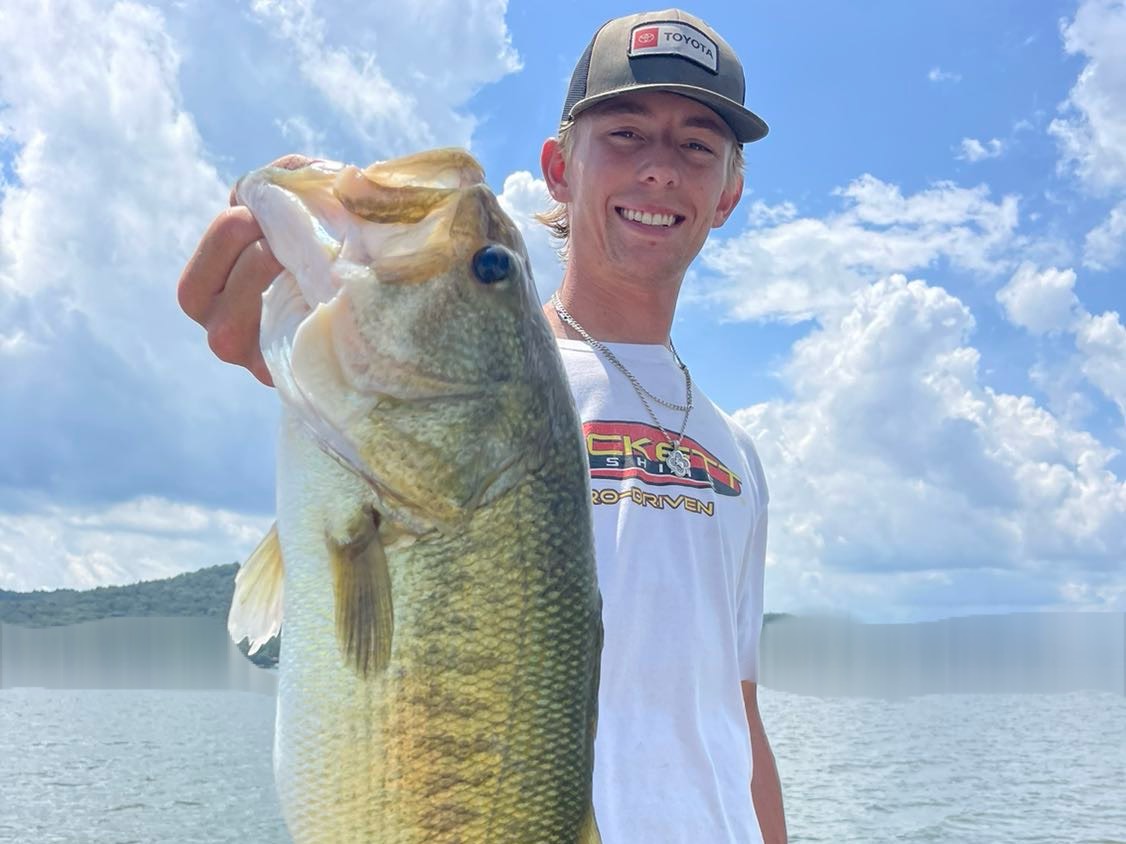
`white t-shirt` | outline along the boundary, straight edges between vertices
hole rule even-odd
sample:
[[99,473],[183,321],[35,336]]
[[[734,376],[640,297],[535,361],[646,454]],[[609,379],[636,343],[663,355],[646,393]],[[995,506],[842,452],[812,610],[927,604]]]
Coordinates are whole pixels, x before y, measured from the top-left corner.
[[[761,465],[748,435],[694,386],[694,403],[682,447],[691,458],[690,478],[677,478],[658,459],[668,446],[627,379],[584,342],[558,340],[584,431],[590,463],[597,563],[605,629],[594,774],[595,811],[604,844],[744,844],[762,841],[750,794],[751,754],[740,680],[757,681],[768,496]],[[684,403],[684,377],[664,346],[606,344],[647,390],[671,402]],[[662,425],[675,437],[684,415],[649,401]]]

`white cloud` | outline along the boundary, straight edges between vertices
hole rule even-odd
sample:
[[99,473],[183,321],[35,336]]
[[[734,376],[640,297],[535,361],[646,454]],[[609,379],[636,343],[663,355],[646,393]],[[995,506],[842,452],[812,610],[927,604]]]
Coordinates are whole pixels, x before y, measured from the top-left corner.
[[325,132],[314,128],[308,120],[297,114],[284,119],[276,119],[275,124],[285,139],[293,143],[293,148],[310,157],[325,160],[333,158],[327,152],[327,137]]
[[960,82],[962,78],[960,74],[953,72],[945,71],[935,65],[928,73],[928,79],[932,82]]
[[747,220],[748,224],[753,227],[762,227],[768,225],[775,225],[791,221],[797,218],[799,214],[797,207],[794,203],[788,201],[772,206],[761,200],[755,200],[748,209]]
[[519,228],[529,253],[538,292],[542,301],[546,301],[561,283],[563,266],[557,252],[557,245],[545,227],[533,218],[534,214],[548,209],[552,201],[544,181],[534,177],[528,170],[511,173],[505,180],[502,191],[498,196],[499,203]]
[[1050,268],[1040,271],[1031,263],[1026,262],[1021,264],[1008,283],[997,294],[997,299],[1002,305],[1009,320],[1035,334],[1064,331],[1074,323],[1079,311],[1078,300],[1073,291],[1076,279],[1075,271]]
[[25,331],[19,328],[14,328],[7,334],[0,335],[0,360],[6,358],[10,361],[14,361],[23,355],[29,353],[34,342]]
[[1062,166],[1073,169],[1086,185],[1097,192],[1126,188],[1126,46],[1126,6],[1119,0],[1083,0],[1072,21],[1062,24],[1062,35],[1065,49],[1069,54],[1085,56],[1087,62],[1061,108],[1062,116],[1052,121],[1049,130],[1060,146]]
[[[0,587],[22,588],[119,582],[233,560],[230,538],[223,544],[223,519],[255,521],[235,514],[238,509],[263,510],[272,498],[271,403],[249,387],[246,375],[212,361],[201,332],[176,307],[174,286],[181,267],[209,219],[226,204],[227,188],[210,163],[192,116],[184,108],[179,89],[180,51],[159,11],[133,2],[96,3],[79,0],[49,4],[16,0],[5,4],[0,27],[0,94],[12,176],[0,188],[0,352],[4,374],[0,381],[0,439],[7,444],[0,465]],[[212,502],[201,510],[230,512],[193,528],[194,536],[172,535],[145,521],[94,523],[130,506],[139,514],[151,505],[114,505],[156,495],[172,520],[190,515],[175,499]]]
[[[0,464],[0,585],[76,585],[154,575],[231,559],[217,513],[250,525],[272,507],[276,399],[242,371],[215,361],[200,330],[181,313],[175,300],[175,280],[207,224],[226,205],[228,186],[212,162],[243,147],[208,150],[180,85],[191,86],[210,134],[249,144],[242,135],[274,131],[306,152],[340,144],[341,132],[372,158],[429,143],[470,143],[474,122],[464,104],[482,85],[520,67],[504,22],[504,1],[374,4],[359,14],[338,4],[262,0],[215,35],[213,16],[230,12],[221,2],[157,8],[129,0],[9,0],[0,11],[0,275],[0,439],[9,445]],[[156,521],[139,518],[150,498],[173,520],[211,519],[192,537],[167,535]],[[442,56],[417,75],[418,55]],[[126,526],[117,507],[131,507],[136,518]]]
[[963,138],[960,147],[960,153],[956,158],[974,163],[987,159],[999,157],[1003,151],[1003,145],[1001,141],[995,138],[989,140],[984,143],[974,138]]
[[1018,201],[1013,195],[991,202],[988,187],[963,188],[944,181],[905,197],[899,187],[866,174],[835,193],[844,199],[844,210],[821,219],[795,216],[789,203],[772,209],[764,206],[754,211],[751,219],[779,223],[753,226],[733,237],[710,240],[702,254],[702,265],[717,277],[701,281],[691,295],[721,305],[733,319],[776,319],[792,322],[841,312],[849,307],[851,294],[879,277],[896,272],[913,272],[945,259],[958,268],[992,276],[1008,267],[1007,253],[1017,241]]
[[1089,381],[1118,406],[1122,419],[1126,422],[1126,329],[1117,312],[1107,312],[1097,316],[1088,315],[1078,324],[1076,332],[1076,347],[1082,357],[1081,369]]
[[147,497],[112,505],[104,509],[73,508],[50,505],[32,513],[0,513],[0,589],[17,590],[68,588],[83,589],[166,577],[207,566],[243,561],[269,528],[269,518],[249,517],[230,511],[186,505],[157,498]]
[[1120,203],[1111,210],[1106,220],[1087,234],[1085,240],[1083,262],[1085,266],[1098,270],[1105,270],[1117,265],[1126,254],[1126,201]]
[[[761,403],[736,414],[755,438],[772,486],[771,588],[774,605],[850,609],[870,618],[887,619],[889,603],[910,614],[934,587],[952,606],[990,603],[982,590],[989,582],[1023,581],[1028,595],[1008,590],[1009,600],[1035,607],[1063,606],[1067,582],[1079,580],[1107,587],[1106,595],[1123,595],[1122,555],[1126,553],[1126,485],[1106,467],[1115,454],[1086,432],[1069,428],[1027,397],[999,393],[981,384],[978,374],[979,352],[966,343],[974,322],[966,306],[944,290],[895,275],[856,292],[851,310],[797,343],[782,376],[792,398]],[[961,602],[953,592],[966,589]]]
[[[226,204],[226,186],[209,163],[192,116],[184,110],[178,87],[179,54],[158,11],[133,3],[97,4],[81,0],[52,4],[15,0],[7,5],[0,33],[0,99],[14,152],[13,177],[0,194],[0,335],[20,338],[5,357],[5,376],[0,381],[0,405],[20,411],[0,415],[0,436],[13,447],[0,466],[0,500],[36,491],[62,501],[124,498],[143,492],[190,494],[230,504],[236,499],[269,500],[268,451],[246,447],[272,418],[261,395],[247,395],[244,378],[213,361],[199,332],[176,308],[174,286],[181,266],[210,218]],[[257,464],[266,471],[244,489],[214,482],[221,467]]]
[[[399,90],[386,79],[380,66],[371,54],[345,47],[334,47],[326,43],[325,24],[316,13],[314,0],[254,0],[252,10],[294,49],[302,75],[318,92],[351,122],[353,131],[367,143],[395,153],[434,145],[434,133],[425,122],[412,118],[418,110],[417,100],[408,93]],[[470,130],[469,120],[463,118],[458,121],[457,134],[467,136]]]
[[[291,49],[302,79],[337,113],[341,126],[383,157],[444,145],[470,146],[475,119],[461,109],[467,99],[481,86],[521,68],[504,21],[507,0],[436,0],[426,3],[368,4],[360,15],[349,5],[318,4],[315,0],[252,0],[252,12]],[[422,56],[441,57],[441,61],[427,62],[427,73],[418,72]]]
[[1026,262],[1021,265],[1005,287],[996,295],[1010,321],[1034,334],[1065,333],[1073,334],[1077,356],[1074,361],[1058,362],[1049,368],[1041,366],[1032,369],[1033,381],[1039,380],[1052,390],[1057,406],[1064,406],[1067,417],[1074,418],[1089,406],[1084,398],[1075,394],[1064,403],[1058,387],[1064,383],[1074,386],[1079,373],[1094,387],[1118,406],[1122,418],[1126,422],[1126,329],[1116,311],[1095,316],[1085,310],[1074,293],[1075,271],[1052,268],[1037,270],[1033,264]]
[[[226,191],[213,168],[203,160],[201,143],[192,118],[181,109],[176,83],[180,55],[164,30],[162,17],[150,8],[126,2],[102,8],[80,0],[52,8],[25,0],[13,0],[0,31],[0,102],[6,104],[10,138],[20,147],[13,166],[16,182],[4,186],[0,217],[0,282],[10,290],[29,295],[60,287],[75,295],[69,301],[83,312],[110,319],[124,308],[134,312],[137,295],[167,294],[167,280],[152,275],[153,268],[166,266],[169,247],[182,255],[194,241],[208,212],[224,203]],[[125,284],[90,284],[91,270],[131,271],[140,268]],[[59,56],[66,56],[66,72],[57,72]]]
[[1046,398],[1047,406],[1051,413],[1068,427],[1083,428],[1087,419],[1096,407],[1084,388],[1084,378],[1078,356],[1073,354],[1069,356],[1054,355],[1037,361],[1029,370],[1029,379]]

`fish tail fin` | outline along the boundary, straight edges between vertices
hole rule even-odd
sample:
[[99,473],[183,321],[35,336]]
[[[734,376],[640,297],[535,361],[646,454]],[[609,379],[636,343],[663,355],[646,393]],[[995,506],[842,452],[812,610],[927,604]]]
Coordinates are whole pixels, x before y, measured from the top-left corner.
[[236,576],[234,595],[228,617],[228,633],[237,644],[245,638],[249,640],[249,653],[254,654],[280,631],[283,614],[283,597],[284,565],[275,523],[238,572]]
[[329,553],[334,581],[336,626],[337,638],[345,659],[362,676],[382,671],[389,664],[394,624],[390,574],[383,544],[378,532],[378,513],[366,512],[358,530],[344,543],[329,537]]

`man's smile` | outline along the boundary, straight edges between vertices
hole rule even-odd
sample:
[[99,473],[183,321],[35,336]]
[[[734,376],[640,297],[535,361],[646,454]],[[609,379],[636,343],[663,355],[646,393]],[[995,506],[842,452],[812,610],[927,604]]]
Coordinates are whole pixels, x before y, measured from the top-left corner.
[[662,227],[669,227],[683,222],[685,218],[681,215],[670,213],[652,212],[619,206],[614,206],[618,215],[627,220],[649,226]]

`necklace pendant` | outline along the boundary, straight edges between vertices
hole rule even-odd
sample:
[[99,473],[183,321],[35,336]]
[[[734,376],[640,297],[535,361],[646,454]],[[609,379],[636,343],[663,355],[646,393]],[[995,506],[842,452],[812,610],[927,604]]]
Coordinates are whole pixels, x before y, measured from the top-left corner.
[[690,459],[676,446],[669,452],[664,461],[670,470],[677,476],[683,478],[688,476],[690,471]]

